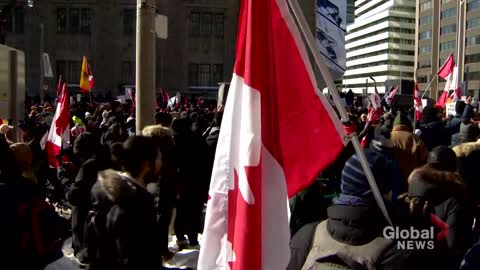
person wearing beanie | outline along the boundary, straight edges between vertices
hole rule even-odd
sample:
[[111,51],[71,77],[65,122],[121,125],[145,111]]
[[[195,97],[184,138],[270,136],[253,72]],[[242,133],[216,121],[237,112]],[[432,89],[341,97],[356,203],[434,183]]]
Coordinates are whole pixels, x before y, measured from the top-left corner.
[[455,152],[451,148],[444,146],[438,146],[433,149],[429,154],[427,164],[429,166],[438,170],[453,172],[457,171],[457,158]]
[[425,164],[428,158],[428,150],[422,140],[416,135],[412,133],[412,124],[408,118],[402,113],[398,113],[393,123],[393,129],[391,135],[391,140],[393,144],[393,154],[395,159],[398,163],[401,170],[402,178],[405,187],[410,174],[413,170]]
[[[372,191],[357,155],[353,155],[346,163],[341,177],[341,194],[327,210],[328,219],[321,222],[305,225],[294,235],[290,243],[291,257],[287,270],[310,269],[425,269],[444,269],[436,267],[433,258],[420,256],[421,251],[408,251],[398,250],[394,241],[385,238],[383,231],[388,224],[382,214],[377,204]],[[391,192],[392,184],[390,178],[392,172],[386,158],[378,152],[366,150],[365,155],[378,187],[384,198],[388,202]]]
[[447,122],[445,126],[450,135],[454,135],[460,131],[461,123],[465,121],[469,121],[472,117],[473,111],[473,106],[471,105],[472,99],[471,97],[468,97],[466,101],[457,101],[455,105],[455,111],[456,113],[454,117],[448,122]]
[[445,126],[444,122],[439,118],[437,109],[432,106],[426,106],[423,111],[423,117],[420,123],[420,129],[419,127],[421,133],[420,137],[423,142],[429,151],[438,146],[442,145],[446,146],[450,145],[451,140],[451,136]]
[[452,135],[451,144],[452,142],[452,147],[456,146],[463,143],[474,142],[477,140],[480,135],[480,129],[477,124],[469,122],[471,120],[467,120],[461,123],[459,132],[456,134]]

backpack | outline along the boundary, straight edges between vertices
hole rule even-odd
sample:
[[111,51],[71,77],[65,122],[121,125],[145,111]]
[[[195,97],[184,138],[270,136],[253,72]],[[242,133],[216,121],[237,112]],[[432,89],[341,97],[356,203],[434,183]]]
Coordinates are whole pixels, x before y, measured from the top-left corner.
[[[101,269],[105,266],[111,266],[111,262],[116,260],[117,256],[117,248],[114,243],[115,243],[114,237],[107,227],[107,223],[109,222],[109,217],[112,212],[116,212],[117,205],[108,205],[110,206],[99,208],[101,207],[94,207],[88,214],[86,221],[84,234],[85,244],[86,244],[84,252],[86,252],[85,257],[86,261],[85,262],[90,264],[92,269]],[[112,224],[108,225],[112,227]]]
[[378,237],[369,243],[358,246],[353,246],[345,243],[339,242],[330,235],[327,230],[327,221],[325,220],[320,223],[316,226],[310,251],[304,264],[301,270],[336,270],[340,269],[349,270],[360,270],[375,269],[381,258],[385,250],[392,246],[392,241],[381,237]]
[[67,225],[66,221],[57,214],[52,206],[40,197],[37,197],[27,201],[19,201],[17,212],[19,245],[19,250],[21,258],[28,260],[27,264],[43,267],[59,259],[63,256],[62,249],[64,239],[66,239]]

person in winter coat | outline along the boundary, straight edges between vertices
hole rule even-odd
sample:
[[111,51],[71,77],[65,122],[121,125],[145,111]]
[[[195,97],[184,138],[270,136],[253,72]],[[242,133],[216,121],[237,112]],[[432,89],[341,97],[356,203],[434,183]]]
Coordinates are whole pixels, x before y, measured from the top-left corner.
[[[342,174],[341,189],[341,194],[327,210],[328,219],[319,223],[308,224],[297,232],[290,242],[291,258],[287,270],[314,269],[366,269],[370,270],[379,269],[443,269],[437,267],[435,257],[427,256],[431,253],[418,250],[398,250],[394,242],[383,237],[384,228],[388,225],[378,207],[357,155],[353,155],[346,163]],[[365,154],[380,191],[388,201],[391,189],[390,176],[392,172],[388,170],[387,159],[380,153],[366,149]]]
[[[198,234],[201,230],[201,217],[204,205],[208,198],[208,194],[210,175],[210,171],[208,165],[208,159],[204,156],[208,152],[208,148],[204,139],[191,131],[188,119],[176,119],[173,124],[174,136],[178,164],[178,189],[177,212],[175,223],[175,232],[177,236],[178,245],[180,249],[190,246],[198,246]],[[188,243],[185,236],[188,235]]]
[[146,270],[162,269],[162,260],[160,254],[160,240],[158,232],[157,215],[154,204],[154,197],[146,188],[148,184],[156,181],[161,168],[161,154],[155,141],[151,138],[136,136],[128,139],[124,144],[124,151],[121,156],[123,172],[108,170],[100,172],[98,179],[91,191],[93,207],[89,214],[86,233],[86,240],[89,259],[89,270],[106,269],[135,270],[139,269]]
[[458,160],[457,164],[458,168],[458,171],[462,176],[464,180],[467,187],[467,192],[471,195],[469,196],[472,200],[471,203],[477,205],[480,201],[480,197],[477,195],[480,191],[480,184],[478,180],[478,164],[480,164],[480,139],[474,142],[469,142],[460,144],[452,148],[455,153]]
[[63,256],[62,249],[63,240],[67,238],[67,224],[46,201],[45,196],[39,187],[34,182],[23,177],[21,169],[17,167],[15,157],[5,140],[0,138],[0,251],[0,269],[19,269],[42,270],[49,264]]
[[106,161],[102,158],[100,145],[97,142],[97,138],[92,133],[83,133],[75,139],[73,151],[80,167],[77,175],[73,176],[74,182],[71,181],[73,175],[69,175],[69,164],[64,164],[59,171],[59,177],[65,187],[65,191],[68,202],[72,205],[72,246],[76,257],[80,263],[86,262],[84,231],[87,218],[89,212],[92,208],[90,197],[90,192],[97,179],[98,172],[106,169],[108,165]]
[[14,143],[10,147],[15,157],[17,167],[20,169],[24,178],[31,181],[35,184],[38,184],[38,181],[33,171],[32,162],[33,164],[33,154],[31,149],[29,145],[25,143]]
[[460,270],[473,270],[480,269],[480,243],[477,243],[466,253],[461,265]]
[[414,169],[426,164],[428,157],[428,150],[420,138],[416,135],[412,133],[412,124],[408,118],[400,112],[396,117],[393,125],[393,129],[391,135],[391,140],[393,144],[393,152],[395,160],[397,161],[402,172],[402,178],[404,183],[406,184],[410,174]]
[[473,115],[473,106],[471,106],[472,98],[473,97],[468,97],[466,101],[457,101],[455,105],[455,110],[456,114],[451,120],[446,123],[445,127],[450,135],[452,136],[460,131],[460,124],[466,120],[469,121]]
[[175,145],[173,139],[173,132],[170,128],[159,125],[145,127],[142,132],[143,136],[152,137],[158,145],[162,154],[162,168],[159,183],[159,199],[157,207],[159,218],[158,222],[161,239],[162,255],[166,261],[174,255],[168,250],[169,227],[171,223],[173,209],[175,205],[177,192],[176,188],[177,178],[177,162],[175,159]]
[[471,121],[469,120],[465,120],[465,121],[461,123],[460,128],[458,133],[453,135],[451,141],[451,143],[452,147],[456,146],[462,143],[475,142],[480,135],[480,129],[477,124],[469,122]]
[[448,255],[448,262],[450,269],[458,269],[463,256],[472,243],[472,232],[471,228],[473,223],[472,213],[466,204],[465,197],[465,186],[461,177],[458,173],[437,170],[427,165],[412,172],[408,180],[409,182],[408,196],[411,196],[411,202],[415,200],[419,202],[418,211],[431,213],[448,225],[448,232],[445,239],[438,243],[443,250],[443,254]]
[[423,109],[423,117],[420,124],[420,128],[421,133],[420,137],[429,151],[438,146],[442,145],[446,146],[450,145],[451,136],[446,129],[444,123],[439,119],[437,110],[434,107],[428,106]]
[[[467,204],[472,208],[473,214],[477,220],[480,218],[480,183],[478,180],[478,164],[480,164],[480,139],[474,142],[465,143],[455,146],[453,149],[456,155],[457,159],[458,172],[460,173],[464,180],[466,186],[467,194]],[[480,225],[476,221],[474,229],[474,236],[473,238],[478,240],[480,237]]]
[[452,149],[445,146],[436,146],[429,154],[427,164],[431,167],[438,170],[452,172],[457,172],[457,158],[455,153]]

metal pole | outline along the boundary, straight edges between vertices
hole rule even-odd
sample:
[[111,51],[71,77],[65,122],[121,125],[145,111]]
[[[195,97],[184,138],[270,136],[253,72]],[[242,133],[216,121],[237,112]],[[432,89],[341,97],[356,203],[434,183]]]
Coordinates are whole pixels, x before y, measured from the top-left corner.
[[[287,0],[299,25],[299,27],[313,56],[318,67],[326,83],[335,105],[343,121],[348,121],[349,119],[340,99],[340,97],[328,68],[325,64],[325,61],[317,48],[315,40],[297,0]],[[370,168],[364,152],[356,135],[356,134],[351,137],[351,141],[367,178],[377,203],[385,218],[390,225],[393,225],[380,192]],[[316,88],[317,94],[321,94],[317,87]]]
[[154,124],[154,105],[156,85],[156,43],[155,20],[156,9],[155,0],[137,0],[137,22],[136,45],[136,133],[140,134],[144,127],[148,125]]
[[438,75],[439,74],[435,74],[433,78],[429,83],[426,88],[421,98],[422,100],[423,98],[427,92],[429,88],[435,79]]
[[366,82],[364,94],[366,96],[368,96],[368,79],[367,77]]
[[458,9],[457,7],[458,13],[458,17],[457,30],[458,36],[457,41],[457,58],[456,56],[457,62],[457,66],[458,70],[457,75],[457,84],[455,88],[457,90],[460,86],[461,88],[460,76],[461,72],[460,68],[461,64],[461,51],[462,45],[463,43],[461,39],[463,38],[463,27],[461,27],[462,23],[463,12],[462,11],[462,6],[464,2],[463,0],[459,1],[458,2]]
[[44,46],[45,41],[44,36],[44,24],[40,22],[40,65],[39,84],[39,91],[41,102],[42,103],[43,103],[45,94],[44,85],[44,63],[43,54],[45,50],[45,44]]

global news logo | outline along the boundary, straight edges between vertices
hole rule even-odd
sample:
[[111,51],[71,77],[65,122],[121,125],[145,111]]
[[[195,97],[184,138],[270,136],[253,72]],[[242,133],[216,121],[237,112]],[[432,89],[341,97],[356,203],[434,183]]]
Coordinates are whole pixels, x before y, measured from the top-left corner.
[[397,246],[397,249],[402,250],[433,250],[435,247],[435,242],[441,240],[447,236],[448,232],[448,227],[443,226],[442,230],[435,236],[435,227],[433,226],[427,229],[417,229],[413,227],[407,228],[409,229],[390,226],[386,226],[383,231],[383,236],[387,239],[395,241]]

